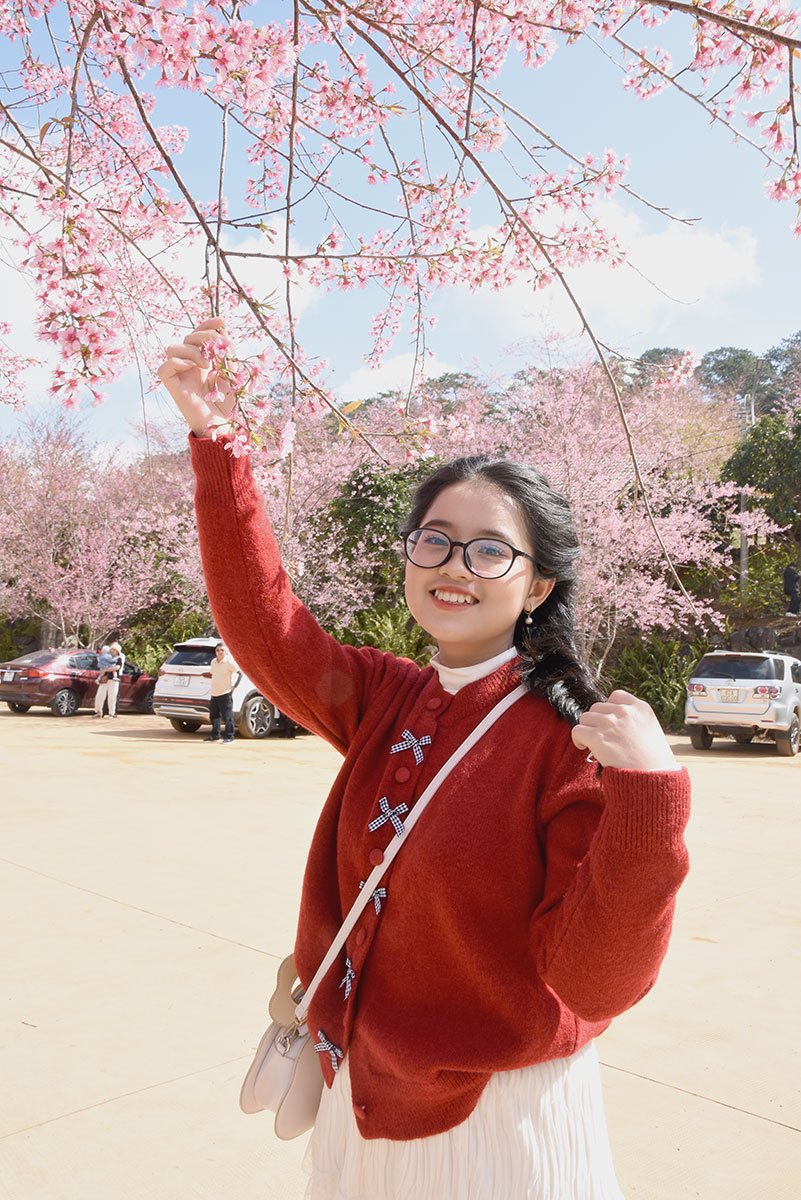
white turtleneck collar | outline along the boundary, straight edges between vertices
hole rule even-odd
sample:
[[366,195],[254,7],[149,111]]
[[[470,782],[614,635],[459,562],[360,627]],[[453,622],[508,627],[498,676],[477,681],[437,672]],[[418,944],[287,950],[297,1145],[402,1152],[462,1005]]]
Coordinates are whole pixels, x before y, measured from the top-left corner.
[[481,663],[463,667],[448,667],[438,661],[438,654],[430,660],[430,665],[436,669],[441,687],[450,694],[455,694],[464,686],[491,674],[505,664],[518,656],[518,650],[514,646],[494,657]]

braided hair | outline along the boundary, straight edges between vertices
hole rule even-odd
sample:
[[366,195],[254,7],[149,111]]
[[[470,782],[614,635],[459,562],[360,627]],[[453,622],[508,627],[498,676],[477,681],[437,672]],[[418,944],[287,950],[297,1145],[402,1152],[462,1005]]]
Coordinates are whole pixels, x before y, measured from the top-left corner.
[[474,455],[457,459],[435,470],[416,490],[404,534],[420,526],[439,492],[453,484],[476,481],[493,485],[515,501],[524,520],[540,578],[555,580],[549,596],[531,613],[531,624],[526,624],[524,612],[520,614],[514,630],[514,644],[522,659],[520,670],[522,680],[533,693],[543,695],[559,714],[573,724],[594,703],[604,698],[587,667],[580,659],[575,644],[575,622],[573,596],[576,584],[574,565],[579,546],[568,503],[564,497],[552,489],[545,478],[533,468],[484,455]]

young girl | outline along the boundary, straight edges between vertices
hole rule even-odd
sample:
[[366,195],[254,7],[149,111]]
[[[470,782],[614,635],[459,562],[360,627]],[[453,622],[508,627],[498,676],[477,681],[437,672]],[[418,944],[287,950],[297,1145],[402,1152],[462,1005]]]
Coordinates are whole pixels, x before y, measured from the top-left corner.
[[204,398],[215,381],[201,348],[223,332],[220,320],[209,320],[168,352],[159,374],[190,425],[200,540],[209,598],[221,634],[248,675],[292,718],[338,747],[345,761],[317,824],[304,879],[295,958],[302,983],[310,981],[354,899],[431,778],[484,715],[524,677],[530,691],[507,710],[442,784],[420,823],[383,879],[313,1001],[307,1023],[317,1039],[326,1087],[308,1153],[311,1200],[621,1200],[607,1142],[594,1037],[651,988],[668,943],[675,894],[688,868],[683,839],[690,792],[649,706],[622,691],[603,701],[573,649],[572,602],[576,540],[566,503],[532,469],[479,457],[459,460],[434,472],[418,491],[405,531],[406,596],[410,610],[439,646],[426,669],[371,648],[344,647],[326,634],[293,595],[246,458],[235,458],[207,434],[210,425],[225,425],[232,404]]

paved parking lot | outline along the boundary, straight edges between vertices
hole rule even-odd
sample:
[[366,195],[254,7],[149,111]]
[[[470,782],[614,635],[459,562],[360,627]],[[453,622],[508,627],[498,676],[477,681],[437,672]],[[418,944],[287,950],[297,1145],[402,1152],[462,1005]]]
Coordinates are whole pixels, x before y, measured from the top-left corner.
[[[19,716],[0,711],[0,868],[3,1058],[0,1098],[0,1195],[11,1200],[299,1200],[304,1191],[303,1142],[277,1143],[266,1115],[244,1117],[236,1106],[241,1078],[264,1024],[276,963],[291,949],[305,848],[339,756],[313,736],[211,746],[177,734],[158,718],[130,717],[95,723],[87,714],[60,721],[41,710]],[[778,759],[771,747],[718,742],[704,755],[677,738],[673,745],[693,776],[695,800],[689,834],[692,868],[680,898],[672,947],[656,989],[598,1041],[617,1174],[628,1200],[797,1200],[801,1190],[801,1082],[798,1009],[801,992],[801,759]]]

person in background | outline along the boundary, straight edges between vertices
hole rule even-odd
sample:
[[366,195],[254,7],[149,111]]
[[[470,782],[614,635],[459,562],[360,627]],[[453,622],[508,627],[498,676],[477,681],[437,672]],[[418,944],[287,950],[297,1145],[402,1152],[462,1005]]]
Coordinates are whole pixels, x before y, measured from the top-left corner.
[[119,643],[115,641],[111,643],[109,649],[112,656],[111,677],[108,684],[108,692],[107,696],[108,714],[109,718],[116,718],[120,683],[122,677],[125,661],[125,657]]
[[791,562],[785,567],[783,578],[783,587],[784,593],[788,598],[788,606],[784,616],[798,618],[801,610],[801,575],[796,562]]
[[[234,684],[234,678],[238,673],[236,666],[227,655],[224,643],[218,642],[215,648],[215,659],[211,664],[211,689],[210,712],[212,732],[204,741],[213,742],[222,740],[223,744],[232,744],[234,739],[233,702],[232,692]],[[221,740],[221,725],[224,721],[225,733]]]
[[109,645],[103,645],[98,658],[98,667],[101,673],[98,678],[98,685],[95,697],[93,719],[102,718],[104,707],[107,702],[109,683],[113,676],[112,668],[114,660],[111,654]]

